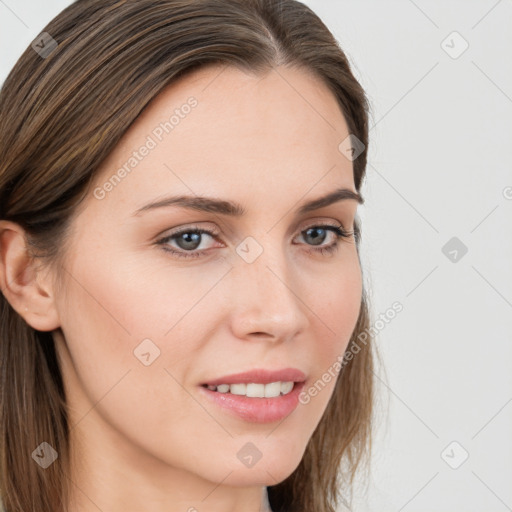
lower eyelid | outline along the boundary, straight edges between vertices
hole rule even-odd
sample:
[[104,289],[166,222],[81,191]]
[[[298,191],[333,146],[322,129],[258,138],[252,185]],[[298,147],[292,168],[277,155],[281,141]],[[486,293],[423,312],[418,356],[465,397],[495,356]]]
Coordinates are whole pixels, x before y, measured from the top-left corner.
[[[185,257],[201,257],[206,252],[216,247],[200,250],[196,249],[189,251],[172,246],[166,247],[171,241],[175,241],[176,238],[185,233],[196,233],[209,236],[213,240],[218,242],[219,233],[191,226],[190,228],[181,230],[176,233],[169,234],[157,241],[157,244],[162,246],[165,251]],[[301,236],[308,230],[312,228],[318,228],[323,229],[333,234],[334,240],[329,244],[324,244],[317,247],[312,245],[301,243],[293,245],[303,245],[307,246],[306,252],[318,252],[327,250],[333,246],[337,246],[342,241],[343,235],[338,234],[337,229],[345,233],[351,233],[344,229],[342,225],[320,224],[313,224],[302,229],[295,235],[294,239]]]

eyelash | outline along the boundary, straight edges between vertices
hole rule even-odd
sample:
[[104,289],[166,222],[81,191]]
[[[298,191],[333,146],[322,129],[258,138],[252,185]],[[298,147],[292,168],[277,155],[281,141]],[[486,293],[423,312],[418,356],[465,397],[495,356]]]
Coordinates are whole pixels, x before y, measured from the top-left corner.
[[[211,231],[193,227],[189,227],[167,236],[157,241],[157,244],[161,246],[163,250],[170,253],[179,258],[195,258],[202,257],[205,251],[188,251],[172,249],[167,246],[168,242],[180,236],[185,233],[192,234],[206,234],[215,239],[218,235]],[[328,230],[334,232],[336,236],[335,241],[330,245],[317,248],[313,248],[307,251],[309,253],[318,253],[324,255],[331,254],[338,250],[341,238],[349,238],[354,235],[354,231],[347,231],[341,226],[337,226],[326,224],[322,225],[313,225],[306,228],[300,232],[301,234],[313,228],[319,228]]]

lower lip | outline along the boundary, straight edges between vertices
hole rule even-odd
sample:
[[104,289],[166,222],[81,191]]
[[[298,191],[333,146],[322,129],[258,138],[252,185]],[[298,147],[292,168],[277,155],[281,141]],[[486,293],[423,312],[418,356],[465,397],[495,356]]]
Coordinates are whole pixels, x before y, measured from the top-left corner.
[[206,387],[200,386],[200,390],[209,399],[221,407],[231,412],[245,420],[256,423],[269,423],[282,420],[294,411],[298,405],[300,393],[306,383],[302,382],[300,383],[295,383],[291,392],[285,395],[279,395],[278,397],[266,398],[248,397],[244,395],[237,395],[229,393],[222,393],[210,390]]

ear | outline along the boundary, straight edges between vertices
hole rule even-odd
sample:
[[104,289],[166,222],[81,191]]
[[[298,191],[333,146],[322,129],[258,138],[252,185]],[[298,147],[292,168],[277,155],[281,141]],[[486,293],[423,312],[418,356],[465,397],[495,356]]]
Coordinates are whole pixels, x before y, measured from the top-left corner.
[[39,331],[51,331],[59,327],[60,323],[55,304],[51,280],[51,273],[37,270],[36,260],[30,258],[24,229],[16,223],[0,219],[0,288],[7,301],[30,326]]

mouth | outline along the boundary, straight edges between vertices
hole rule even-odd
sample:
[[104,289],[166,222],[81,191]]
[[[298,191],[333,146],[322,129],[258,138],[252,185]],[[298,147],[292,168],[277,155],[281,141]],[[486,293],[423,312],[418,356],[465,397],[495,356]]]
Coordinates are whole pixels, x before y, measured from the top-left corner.
[[293,412],[299,403],[299,395],[305,385],[306,375],[298,369],[288,368],[283,370],[273,371],[261,369],[222,377],[200,384],[201,394],[229,414],[233,414],[246,421],[257,423],[268,423],[281,420]]

